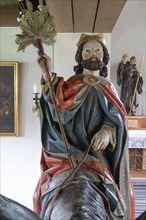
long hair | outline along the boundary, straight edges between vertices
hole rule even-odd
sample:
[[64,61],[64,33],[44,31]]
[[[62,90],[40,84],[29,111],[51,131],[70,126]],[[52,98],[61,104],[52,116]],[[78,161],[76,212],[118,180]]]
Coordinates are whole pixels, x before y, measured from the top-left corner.
[[[79,45],[79,46],[75,55],[75,61],[76,61],[78,65],[74,66],[74,68],[75,74],[79,74],[82,73],[83,69],[82,64],[81,66],[82,58],[82,51],[84,46],[87,41],[84,42]],[[104,67],[103,67],[101,71],[100,69],[100,76],[107,77],[107,69],[106,65],[108,64],[110,57],[109,59],[109,54],[107,49],[103,43],[98,41],[96,41],[100,43],[103,49],[104,56],[103,59]]]

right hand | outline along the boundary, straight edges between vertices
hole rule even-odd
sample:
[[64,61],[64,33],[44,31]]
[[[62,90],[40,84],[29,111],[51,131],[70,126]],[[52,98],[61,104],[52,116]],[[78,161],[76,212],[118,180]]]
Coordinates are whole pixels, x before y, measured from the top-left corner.
[[52,61],[50,57],[45,54],[44,55],[38,58],[37,61],[42,71],[43,77],[45,81],[48,81],[47,76],[47,72],[46,67],[48,70],[51,78],[52,74],[52,70],[51,72],[52,66]]

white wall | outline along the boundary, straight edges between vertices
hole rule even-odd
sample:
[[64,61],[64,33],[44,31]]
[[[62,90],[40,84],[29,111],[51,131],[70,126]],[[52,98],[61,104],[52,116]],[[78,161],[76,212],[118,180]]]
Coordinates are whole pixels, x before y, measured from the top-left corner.
[[[36,83],[39,85],[40,77],[40,71],[39,67],[36,62],[37,56],[36,49],[31,46],[27,47],[25,53],[21,52],[17,53],[17,46],[15,43],[15,35],[19,33],[19,28],[1,28],[0,31],[1,39],[0,44],[1,48],[0,61],[18,61],[20,66],[19,71],[19,120],[20,132],[19,137],[0,137],[1,166],[0,175],[0,190],[2,194],[15,200],[23,204],[28,207],[32,208],[32,198],[35,187],[37,182],[40,175],[40,166],[39,166],[41,150],[40,133],[40,128],[39,119],[32,113],[33,99],[33,84]],[[53,52],[52,48],[47,47],[46,51],[52,56]]]
[[121,89],[122,88],[118,86],[116,81],[117,77],[117,69],[118,65],[124,53],[128,54],[128,59],[132,56],[136,56],[137,60],[137,67],[138,71],[141,61],[142,56],[144,56],[144,62],[142,68],[142,76],[144,81],[143,90],[143,94],[141,95],[137,94],[137,100],[139,104],[139,106],[136,113],[138,115],[146,115],[146,104],[145,100],[146,94],[146,58],[145,54],[146,42],[146,11],[145,13],[146,6],[146,2],[145,0],[141,1],[132,0],[128,0],[125,5],[123,10],[112,32],[111,43],[111,75],[110,73],[111,80],[114,84],[120,96]]
[[[25,53],[21,52],[17,53],[17,46],[15,42],[15,35],[20,32],[19,28],[0,28],[1,40],[1,52],[0,61],[18,61],[20,66],[19,73],[19,112],[20,118],[19,122],[20,128],[20,133],[19,137],[0,137],[1,159],[1,185],[0,190],[2,194],[10,198],[15,200],[24,205],[32,209],[32,198],[34,190],[40,175],[40,165],[39,167],[41,151],[40,128],[39,119],[32,113],[33,99],[33,86],[35,82],[38,86],[40,83],[40,71],[39,67],[36,62],[37,58],[37,54],[36,49],[32,46],[27,47]],[[58,34],[54,50],[52,47],[45,46],[45,53],[49,55],[53,59],[54,57],[54,71],[58,73],[58,74],[67,78],[73,74],[73,67],[75,64],[74,58],[76,50],[76,44],[79,38],[80,34]],[[106,41],[110,53],[110,48],[111,34],[105,34]]]

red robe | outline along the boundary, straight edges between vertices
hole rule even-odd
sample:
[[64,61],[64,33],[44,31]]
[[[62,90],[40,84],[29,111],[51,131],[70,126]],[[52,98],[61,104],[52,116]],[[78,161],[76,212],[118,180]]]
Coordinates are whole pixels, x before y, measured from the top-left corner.
[[[41,169],[42,173],[34,194],[34,211],[38,214],[40,214],[41,208],[41,204],[40,199],[44,192],[47,184],[48,182],[48,173],[52,177],[57,175],[57,174],[66,170],[71,169],[70,165],[69,160],[65,159],[60,159],[53,157],[49,156],[45,151],[43,148],[42,152],[41,161]],[[77,94],[81,88],[85,85],[83,81],[81,80],[75,75],[76,76],[72,76],[69,80],[65,81],[64,80],[63,78],[59,78],[58,83],[56,89],[56,98],[58,107],[62,110],[66,110],[72,108],[73,105],[74,107],[74,100]],[[108,80],[106,83],[99,83],[98,85],[106,97],[108,101],[112,103],[118,110],[119,111],[126,126],[127,128],[126,114],[125,109],[123,105],[119,99],[112,85]],[[85,169],[95,170],[100,173],[101,173],[101,167],[99,163],[99,161],[91,161],[89,162],[84,164]],[[134,214],[131,205],[133,202],[133,200],[130,195],[129,200],[129,219],[134,219],[133,216]],[[105,173],[106,174],[106,178],[107,178],[112,181],[115,187],[117,193],[117,195],[119,190],[107,169]],[[129,188],[129,193],[133,193],[133,189],[131,192],[131,184]]]

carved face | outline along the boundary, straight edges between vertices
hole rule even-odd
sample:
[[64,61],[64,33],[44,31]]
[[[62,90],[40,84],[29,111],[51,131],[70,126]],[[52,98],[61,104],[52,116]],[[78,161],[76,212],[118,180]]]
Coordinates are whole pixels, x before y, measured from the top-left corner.
[[134,57],[131,57],[130,62],[131,65],[136,65],[136,57],[132,56]]
[[91,40],[86,43],[85,44],[83,48],[82,55],[82,59],[85,60],[91,59],[91,60],[95,61],[97,58],[101,60],[103,59],[103,49],[100,43],[95,40]]

